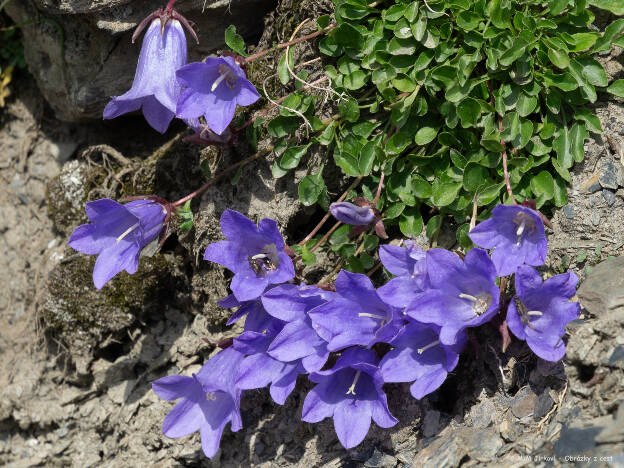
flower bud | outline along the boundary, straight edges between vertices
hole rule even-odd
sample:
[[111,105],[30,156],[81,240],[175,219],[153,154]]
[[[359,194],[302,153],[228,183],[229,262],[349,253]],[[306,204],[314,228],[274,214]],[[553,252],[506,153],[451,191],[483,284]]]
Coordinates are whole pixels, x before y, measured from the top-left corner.
[[358,226],[362,226],[370,224],[374,219],[374,211],[368,206],[360,207],[348,202],[338,202],[330,204],[330,211],[334,217],[343,223]]

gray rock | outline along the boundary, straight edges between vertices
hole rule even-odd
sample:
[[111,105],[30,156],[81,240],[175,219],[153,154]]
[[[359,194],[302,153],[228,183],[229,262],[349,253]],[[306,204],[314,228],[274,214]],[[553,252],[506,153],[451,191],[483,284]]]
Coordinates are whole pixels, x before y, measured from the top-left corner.
[[615,190],[618,190],[617,170],[613,161],[609,159],[607,159],[602,168],[601,173],[599,177],[599,181],[600,185],[604,188]]
[[533,413],[538,397],[528,386],[521,388],[514,398],[511,405],[511,410],[514,415],[518,418],[522,418],[533,414]]
[[[104,0],[96,2],[89,0],[63,0],[57,3],[44,0],[24,0],[17,2],[9,2],[4,9],[16,23],[29,22],[21,28],[24,36],[25,57],[42,93],[61,120],[73,121],[100,118],[102,111],[110,96],[120,95],[128,90],[132,82],[141,45],[139,39],[133,46],[130,39],[132,31],[139,22],[164,3],[145,0]],[[187,37],[189,48],[189,61],[195,61],[221,48],[224,43],[224,30],[233,23],[241,35],[249,39],[262,31],[264,15],[275,7],[275,0],[222,0],[207,2],[203,0],[188,0],[177,3],[176,8],[191,21],[196,23],[200,44],[196,45],[192,38]],[[28,21],[43,15],[50,21]],[[59,40],[59,30],[63,31],[64,41]]]
[[598,226],[600,223],[600,213],[597,211],[593,211],[591,215],[591,221],[594,226]]
[[560,437],[554,446],[555,455],[559,457],[571,456],[581,454],[590,450],[597,445],[595,438],[601,431],[602,427],[576,428],[564,426],[561,432]]
[[603,197],[605,200],[608,206],[612,206],[617,200],[615,193],[609,190],[603,188],[602,193]]
[[440,412],[435,410],[431,410],[426,413],[423,424],[422,432],[425,437],[430,437],[436,434],[439,430]]
[[617,346],[613,351],[608,361],[609,365],[614,365],[618,362],[624,358],[624,346]]
[[375,447],[372,454],[368,459],[364,461],[364,466],[370,468],[388,468],[393,467],[397,464],[397,459],[390,455],[384,453],[380,451]]
[[577,293],[580,299],[581,304],[592,314],[598,316],[603,316],[607,314],[615,318],[619,321],[624,319],[624,275],[615,273],[623,271],[624,267],[624,257],[608,258],[596,266],[586,280],[582,284]]
[[549,393],[550,388],[547,388],[539,395],[533,411],[533,417],[535,421],[538,421],[550,411],[554,404],[554,402]]
[[569,205],[566,205],[562,208],[563,210],[564,215],[569,219],[573,219],[574,217],[574,208],[572,205],[568,204]]

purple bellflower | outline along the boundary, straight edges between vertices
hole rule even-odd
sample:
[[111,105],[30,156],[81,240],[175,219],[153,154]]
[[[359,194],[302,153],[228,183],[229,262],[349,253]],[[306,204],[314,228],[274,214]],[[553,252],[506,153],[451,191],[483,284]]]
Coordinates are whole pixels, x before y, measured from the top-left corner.
[[387,303],[395,307],[404,308],[410,304],[417,294],[427,289],[429,286],[427,274],[426,257],[425,252],[412,241],[407,240],[404,247],[389,245],[384,245],[379,248],[379,256],[385,268],[392,274],[397,276],[378,289],[379,296]]
[[122,205],[111,199],[100,199],[86,203],[85,212],[92,223],[79,226],[73,232],[69,240],[68,245],[79,252],[91,255],[98,255],[93,272],[93,280],[97,289],[101,289],[111,278],[124,269],[130,274],[136,273],[138,267],[140,254],[143,248],[155,240],[163,228],[163,224],[167,217],[167,208],[161,203],[150,200],[136,200]]
[[221,228],[227,240],[210,244],[205,251],[204,259],[218,263],[235,273],[230,286],[237,301],[248,301],[258,298],[270,284],[280,284],[293,278],[295,273],[292,261],[284,251],[284,242],[275,221],[267,218],[261,220],[258,226],[242,214],[233,210],[225,210],[220,218]]
[[199,372],[191,377],[176,375],[164,377],[153,382],[151,387],[158,396],[168,401],[181,399],[165,418],[161,429],[166,437],[175,438],[186,436],[198,430],[200,431],[203,453],[210,458],[216,454],[225,425],[231,421],[231,429],[234,433],[242,428],[242,424],[239,405],[242,391],[235,386],[235,377],[243,358],[242,354],[231,347],[223,350],[206,362]]
[[414,382],[410,388],[413,398],[420,399],[440,387],[448,375],[457,365],[460,353],[464,346],[466,339],[465,333],[461,333],[458,339],[458,343],[452,346],[447,346],[440,343],[438,331],[440,327],[411,322],[406,325],[399,336],[390,343],[396,348],[386,354],[379,365],[384,382]]
[[398,309],[383,302],[377,293],[369,278],[365,275],[341,270],[335,282],[336,292],[327,303],[317,306],[309,312],[313,327],[320,337],[328,342],[327,349],[331,351],[337,351],[349,346],[357,345],[368,346],[378,342],[389,342],[399,331],[403,324],[403,320]]
[[229,319],[227,323],[228,326],[233,324],[245,316],[244,331],[250,331],[260,333],[276,333],[281,329],[283,324],[281,320],[276,319],[267,313],[260,299],[261,298],[242,302],[238,301],[234,295],[230,295],[217,302],[221,307],[228,308],[239,307]]
[[252,104],[258,100],[260,96],[256,89],[246,77],[245,71],[238,65],[233,57],[227,56],[225,57],[207,57],[204,62],[191,63],[179,69],[176,74],[178,81],[187,88],[180,97],[177,108],[177,117],[184,119],[192,119],[203,115],[209,128],[219,136],[223,133],[232,120],[237,106],[246,106]]
[[370,206],[358,206],[348,202],[335,202],[330,205],[330,212],[336,219],[346,224],[357,226],[362,226],[369,225],[374,220],[375,215]]
[[236,386],[242,390],[262,388],[270,384],[270,395],[276,403],[283,405],[288,396],[294,389],[298,375],[305,372],[300,360],[295,360],[291,362],[283,362],[276,359],[267,354],[267,350],[274,337],[267,333],[245,332],[234,340],[234,348],[247,355],[241,364],[237,375]]
[[383,378],[377,366],[378,358],[372,350],[356,347],[345,350],[332,369],[310,374],[309,379],[317,384],[308,394],[305,399],[302,412],[302,420],[311,423],[318,422],[328,417],[333,417],[335,431],[341,444],[348,450],[362,441],[368,432],[372,418],[379,427],[386,428],[394,426],[398,420],[389,412],[386,396],[382,388]]
[[131,89],[124,94],[113,98],[104,109],[103,119],[112,119],[129,112],[136,111],[142,108],[143,114],[150,126],[159,132],[164,133],[175,115],[177,103],[181,93],[181,87],[176,80],[175,71],[187,63],[187,46],[186,39],[182,25],[177,19],[170,19],[162,29],[161,19],[155,18],[151,23],[145,34],[133,83]]
[[499,290],[495,283],[496,275],[495,268],[486,251],[476,248],[471,249],[466,256],[464,262],[455,254],[446,250],[437,248],[428,250],[426,256],[427,268],[431,289],[418,294],[406,310],[407,315],[420,322],[436,324],[441,327],[439,341],[447,346],[456,344],[460,338],[460,332],[465,328],[478,326],[488,321],[497,313],[499,306]]
[[492,260],[500,277],[515,273],[517,267],[523,264],[538,266],[544,264],[547,253],[547,241],[545,235],[543,222],[537,212],[525,206],[515,205],[497,205],[492,212],[492,217],[480,223],[469,232],[469,237],[477,246],[487,249],[494,249],[492,253]]
[[509,329],[518,338],[525,341],[537,356],[545,360],[555,362],[563,358],[566,350],[562,337],[567,323],[577,318],[580,312],[580,303],[568,300],[575,294],[578,278],[574,272],[570,271],[552,277],[543,282],[539,274],[534,268],[525,265],[519,267],[516,273],[515,280],[516,295],[509,304],[506,321]]
[[326,342],[317,334],[307,313],[314,308],[327,302],[335,293],[324,291],[313,286],[285,284],[271,289],[263,294],[262,302],[267,312],[278,319],[288,322],[274,338],[267,350],[270,356],[282,362],[290,362],[300,359],[304,369],[308,372],[318,371],[324,366],[329,356]]

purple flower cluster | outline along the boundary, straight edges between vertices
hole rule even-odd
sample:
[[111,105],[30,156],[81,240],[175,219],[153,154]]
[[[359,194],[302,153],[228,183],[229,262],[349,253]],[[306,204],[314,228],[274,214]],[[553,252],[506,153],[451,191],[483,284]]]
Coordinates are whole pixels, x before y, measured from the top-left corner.
[[[523,263],[536,262],[540,255],[527,254],[530,245],[545,246],[544,228],[538,215],[528,208],[498,206],[492,218],[473,229],[475,242],[494,248],[498,254],[491,259],[486,250],[472,248],[463,259],[449,251],[437,248],[424,251],[410,240],[404,246],[384,245],[378,254],[386,269],[396,276],[377,290],[367,276],[342,270],[337,276],[334,292],[290,282],[295,276],[292,262],[284,250],[284,242],[274,221],[265,218],[257,225],[240,213],[228,209],[221,217],[221,227],[226,239],[208,246],[204,258],[223,265],[234,273],[231,286],[233,294],[219,302],[223,307],[238,308],[228,324],[245,317],[244,332],[234,340],[232,346],[213,357],[195,377],[170,376],[153,382],[154,390],[165,399],[184,398],[165,419],[162,432],[169,437],[178,437],[200,429],[205,455],[214,455],[223,426],[231,419],[233,432],[239,429],[238,404],[242,391],[268,387],[274,402],[283,404],[294,388],[299,374],[306,374],[315,385],[305,398],[301,419],[313,423],[332,417],[337,438],[346,449],[356,446],[365,438],[372,420],[385,429],[398,421],[390,412],[383,387],[385,383],[409,382],[412,397],[420,399],[439,388],[458,364],[459,356],[466,343],[468,329],[489,322],[499,311],[499,289],[496,283],[501,264],[494,260],[503,258],[505,271],[516,262],[516,293],[508,307],[507,322],[515,336],[526,341],[539,357],[553,361],[561,359],[566,351],[562,339],[566,323],[578,316],[579,304],[568,300],[574,295],[577,278],[570,272],[550,278],[544,282],[536,271]],[[217,386],[209,382],[204,371],[225,354],[233,361],[225,373],[229,382],[229,393],[219,396]],[[191,412],[198,401],[205,407],[202,418],[195,418],[186,426],[178,408],[182,405]],[[339,219],[344,216],[367,216],[348,207],[338,206],[333,210]],[[171,381],[178,385],[176,392],[164,393],[162,389]]]
[[[176,12],[158,11],[151,15],[152,21],[145,34],[133,83],[130,90],[124,94],[113,98],[106,107],[103,114],[104,119],[112,119],[126,113],[141,109],[149,125],[161,133],[165,132],[174,117],[182,119],[196,132],[197,140],[201,145],[210,140],[206,135],[215,134],[214,140],[220,143],[218,136],[223,134],[232,120],[237,106],[247,106],[257,101],[260,95],[247,78],[245,72],[233,57],[206,58],[204,62],[187,64],[187,45],[183,27],[189,24]],[[199,121],[200,116],[205,122]],[[143,28],[143,23],[137,31]]]

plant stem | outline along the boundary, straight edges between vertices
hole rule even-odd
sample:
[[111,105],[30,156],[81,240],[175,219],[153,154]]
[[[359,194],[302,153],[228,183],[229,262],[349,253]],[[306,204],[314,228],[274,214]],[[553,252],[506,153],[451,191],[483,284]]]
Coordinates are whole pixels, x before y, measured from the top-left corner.
[[318,241],[316,245],[315,245],[309,250],[312,252],[314,251],[324,243],[331,235],[342,223],[341,221],[337,221],[327,233]]
[[296,90],[273,102],[273,103],[260,111],[250,119],[243,124],[239,127],[234,129],[235,132],[239,132],[254,122],[257,118],[265,115],[284,101],[293,94],[304,90],[312,87],[317,84],[327,80],[330,78],[328,76],[324,76],[305,86],[298,90]]
[[[312,238],[329,218],[331,216],[331,212],[328,212],[321,220],[313,230],[300,242],[296,245],[302,246]],[[353,189],[360,183],[364,176],[358,176],[354,181],[346,190],[336,202],[340,202],[344,200],[349,192]]]
[[373,202],[374,206],[376,207],[379,200],[385,176],[385,173],[382,172],[380,178],[376,194],[375,198]]
[[311,39],[327,32],[336,27],[337,25],[336,23],[332,23],[326,27],[313,33],[309,34],[287,42],[279,44],[269,49],[259,52],[248,57],[244,59],[244,63],[248,63],[253,61],[259,58],[263,57],[273,51],[277,50]]
[[273,150],[272,145],[263,152],[258,152],[251,156],[233,165],[221,172],[217,174],[208,182],[193,192],[175,202],[170,205],[173,207],[178,206],[183,204],[187,201],[199,195],[215,184],[217,182],[224,176],[230,173],[239,167],[244,165],[267,154]]
[[169,0],[165,8],[165,11],[171,11],[173,7],[177,0]]

